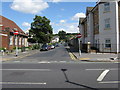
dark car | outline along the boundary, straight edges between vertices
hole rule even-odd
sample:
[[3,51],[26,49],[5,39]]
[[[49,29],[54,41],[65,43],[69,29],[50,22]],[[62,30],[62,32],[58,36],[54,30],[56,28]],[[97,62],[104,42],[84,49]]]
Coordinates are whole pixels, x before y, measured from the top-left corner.
[[45,50],[48,51],[49,50],[49,46],[45,44],[43,46],[42,44],[41,51],[43,50],[44,52]]
[[59,47],[59,44],[55,44],[55,47]]

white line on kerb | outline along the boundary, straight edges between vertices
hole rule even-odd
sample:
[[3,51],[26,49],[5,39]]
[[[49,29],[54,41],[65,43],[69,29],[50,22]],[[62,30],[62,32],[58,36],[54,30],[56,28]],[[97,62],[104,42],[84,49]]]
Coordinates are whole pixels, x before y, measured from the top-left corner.
[[100,76],[98,77],[97,81],[102,81],[106,75],[110,70],[104,70]]
[[0,70],[7,71],[52,71],[49,69],[0,69]]
[[0,84],[19,84],[19,85],[23,84],[23,85],[27,84],[30,85],[28,84],[33,85],[37,85],[35,84],[40,85],[46,85],[46,82],[42,83],[36,82],[0,82]]

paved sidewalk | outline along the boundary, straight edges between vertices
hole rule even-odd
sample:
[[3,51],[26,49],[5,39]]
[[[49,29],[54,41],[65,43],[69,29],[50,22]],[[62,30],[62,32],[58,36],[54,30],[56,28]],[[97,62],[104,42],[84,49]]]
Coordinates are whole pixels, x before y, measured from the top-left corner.
[[15,60],[15,59],[24,58],[24,57],[32,55],[41,51],[38,50],[30,50],[23,52],[19,52],[17,57],[15,56],[15,52],[8,54],[2,55],[2,53],[0,53],[1,62],[2,61]]
[[75,48],[71,47],[67,46],[69,47],[65,47],[69,49],[72,54],[73,52],[73,54],[76,58],[78,60],[82,61],[95,62],[119,62],[120,60],[119,56],[120,58],[120,55],[112,53],[81,53],[81,55],[79,55],[79,52],[74,50],[74,49]]

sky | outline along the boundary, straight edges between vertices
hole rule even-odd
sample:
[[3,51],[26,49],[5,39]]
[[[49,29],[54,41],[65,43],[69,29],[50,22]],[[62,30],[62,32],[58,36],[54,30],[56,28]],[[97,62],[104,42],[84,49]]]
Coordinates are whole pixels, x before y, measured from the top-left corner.
[[31,23],[33,22],[33,18],[36,16],[34,15],[45,16],[49,19],[50,19],[51,23],[49,24],[51,24],[53,28],[53,32],[54,34],[57,33],[62,30],[66,31],[68,33],[76,33],[78,32],[78,28],[79,18],[82,17],[80,18],[86,17],[85,12],[86,14],[86,7],[94,7],[96,4],[96,2],[60,2],[60,0],[51,0],[51,2],[47,2],[42,0],[23,0],[25,1],[19,0],[12,0],[8,2],[2,2],[2,9],[1,15],[13,21],[24,31],[28,31],[30,28]]

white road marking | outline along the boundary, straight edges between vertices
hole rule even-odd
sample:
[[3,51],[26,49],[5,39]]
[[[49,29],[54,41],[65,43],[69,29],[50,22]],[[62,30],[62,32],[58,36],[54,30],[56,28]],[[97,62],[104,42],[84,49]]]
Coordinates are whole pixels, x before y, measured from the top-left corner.
[[0,84],[19,84],[19,85],[23,84],[23,85],[27,84],[30,85],[28,84],[33,85],[46,85],[46,82],[42,83],[36,82],[0,82]]
[[65,63],[67,61],[58,61],[61,62]]
[[13,61],[16,62],[21,62],[19,61]]
[[52,71],[49,69],[0,69],[0,70],[7,71]]
[[40,62],[37,63],[50,63],[52,62],[44,61],[42,61]]
[[104,70],[100,76],[98,77],[97,81],[102,81],[106,75],[110,70],[106,69],[108,70]]
[[120,81],[105,81],[103,82],[98,82],[101,83],[106,84],[109,83],[107,84],[112,83],[120,83]]
[[[103,68],[101,69],[85,69],[88,70],[107,70]],[[111,68],[108,70],[118,70],[118,68]]]

